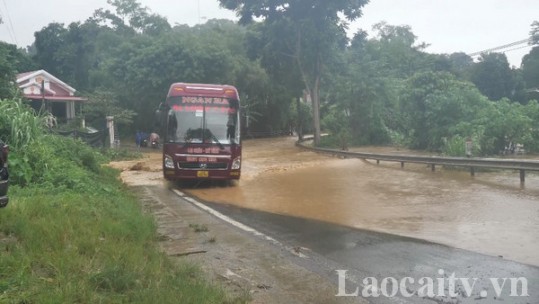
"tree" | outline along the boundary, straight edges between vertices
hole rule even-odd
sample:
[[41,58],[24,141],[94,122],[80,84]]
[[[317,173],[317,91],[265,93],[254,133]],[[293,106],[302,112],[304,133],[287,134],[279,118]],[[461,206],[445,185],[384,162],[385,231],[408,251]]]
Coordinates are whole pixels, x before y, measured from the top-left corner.
[[438,72],[449,72],[461,79],[469,79],[470,70],[474,65],[473,58],[464,53],[460,52],[459,53],[445,54],[428,54],[422,53],[421,57],[425,58],[428,65],[428,69]]
[[526,84],[527,89],[532,90],[539,90],[539,46],[532,49],[528,54],[523,57],[521,68],[522,70],[524,80]]
[[0,100],[7,98],[12,96],[13,90],[13,82],[15,78],[14,68],[9,60],[8,51],[4,48],[0,46]]
[[458,80],[451,74],[445,72],[439,73],[427,72],[416,74],[407,81],[402,93],[400,104],[400,112],[403,113],[404,118],[400,127],[410,140],[410,147],[417,149],[439,150],[442,146],[443,140],[457,134],[464,136],[473,136],[473,128],[458,127],[460,123],[473,121],[477,112],[489,103],[472,84]]
[[532,45],[539,44],[539,21],[534,21],[532,24],[532,29],[530,33],[531,39],[531,43]]
[[369,54],[369,60],[375,61],[378,68],[385,72],[387,76],[403,78],[409,77],[419,71],[432,70],[432,65],[427,55],[421,51],[427,46],[424,43],[416,44],[418,38],[412,33],[410,26],[394,26],[383,22],[373,25],[373,30],[377,31],[376,39],[372,39],[366,46]]
[[130,125],[133,121],[133,117],[137,114],[133,111],[120,107],[118,99],[113,92],[102,90],[97,90],[96,93],[91,94],[88,99],[89,100],[84,107],[84,115],[86,120],[90,123],[94,123],[94,125],[105,125],[105,116],[113,116],[116,123],[123,125]]
[[350,140],[355,144],[387,144],[401,130],[402,114],[398,108],[398,102],[404,82],[407,78],[421,71],[430,71],[436,68],[435,62],[437,58],[433,55],[422,53],[424,44],[416,44],[416,37],[408,26],[393,26],[386,23],[380,23],[374,26],[378,34],[373,38],[367,40],[367,33],[361,31],[357,33],[345,53],[345,63],[339,67],[339,71],[331,75],[331,84],[330,99],[338,105],[338,110],[348,114],[341,117],[346,121],[351,136]]
[[171,83],[180,81],[187,82],[212,83],[231,83],[235,77],[234,72],[236,60],[226,46],[226,40],[215,39],[211,43],[204,43],[190,32],[171,32],[157,37],[152,37],[141,35],[128,40],[115,49],[104,64],[105,74],[110,75],[111,81],[108,86],[117,93],[121,106],[135,110],[139,115],[135,121],[139,127],[147,129],[153,127],[153,122],[147,118],[153,116],[153,111],[165,97]]
[[470,80],[477,86],[480,91],[490,99],[494,101],[500,100],[504,97],[512,99],[514,93],[515,85],[512,72],[505,54],[495,53],[490,53],[486,54],[482,54],[479,62],[474,65],[471,71]]
[[90,75],[92,70],[96,65],[96,51],[95,46],[101,32],[107,29],[101,28],[93,21],[82,23],[78,22],[71,23],[65,28],[63,24],[53,23],[35,33],[35,40],[34,44],[36,51],[34,58],[41,66],[44,69],[68,83],[76,88],[80,91],[85,91],[90,89]]
[[[34,45],[36,49],[36,53],[34,57],[34,60],[39,63],[41,67],[52,74],[65,79],[64,75],[62,72],[62,66],[64,66],[64,58],[60,57],[61,50],[65,47],[65,36],[67,32],[63,24],[57,23],[51,23],[34,34],[35,38]],[[69,82],[69,79],[65,80]]]
[[109,0],[106,2],[115,8],[116,14],[112,13],[110,10],[98,9],[94,14],[94,20],[102,24],[110,23],[115,30],[122,32],[125,34],[132,35],[137,32],[153,36],[156,36],[162,34],[171,30],[171,27],[166,18],[157,14],[152,14],[148,7],[142,7],[140,3],[136,0]]
[[[303,135],[305,117],[303,108],[300,103],[300,98],[303,97],[304,87],[300,74],[296,66],[296,62],[292,56],[282,56],[283,53],[289,52],[289,48],[284,43],[285,39],[277,40],[272,39],[280,32],[287,31],[283,24],[272,24],[258,23],[250,26],[246,36],[246,41],[245,43],[249,59],[260,64],[266,72],[271,82],[268,85],[268,95],[265,96],[267,101],[263,107],[258,103],[259,112],[267,113],[268,118],[266,125],[279,128],[289,128],[294,125],[300,140]],[[269,117],[268,112],[281,113],[286,116],[279,120],[274,120],[275,116]],[[291,100],[295,100],[294,112],[289,112]],[[272,43],[267,43],[267,41],[272,41]]]
[[276,42],[286,45],[288,50],[280,55],[294,58],[298,70],[301,75],[305,88],[309,92],[313,107],[313,123],[315,139],[315,145],[320,143],[320,90],[323,72],[334,50],[345,45],[346,41],[345,29],[346,25],[339,17],[340,14],[350,21],[357,19],[361,16],[361,9],[369,0],[344,0],[328,1],[308,0],[286,1],[226,0],[220,0],[221,5],[226,8],[237,12],[240,17],[240,23],[251,23],[256,18],[262,18],[267,25],[271,26],[284,25],[285,30],[277,33],[268,43]]
[[20,50],[14,45],[3,42],[0,42],[0,99],[3,99],[13,97],[16,91],[15,80],[17,73],[27,72],[36,68],[35,62],[34,64],[27,54]]

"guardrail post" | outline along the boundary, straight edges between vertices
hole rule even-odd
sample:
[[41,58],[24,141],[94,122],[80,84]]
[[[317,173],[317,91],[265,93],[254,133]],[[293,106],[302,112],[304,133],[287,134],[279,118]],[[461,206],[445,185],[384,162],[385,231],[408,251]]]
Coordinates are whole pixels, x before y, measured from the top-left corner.
[[470,173],[473,178],[475,175],[475,168],[474,167],[470,167]]
[[404,168],[404,162],[401,162],[401,168]]
[[432,164],[431,167],[431,171],[434,172],[435,170],[435,164]]
[[524,184],[525,182],[525,170],[521,169],[520,172],[520,180],[521,184]]
[[376,160],[377,162],[378,165],[380,162],[380,160],[379,159]]
[[110,147],[113,148],[114,148],[115,144],[115,132],[114,127],[115,129],[114,122],[114,117],[112,116],[106,116],[107,126],[107,127],[109,131]]

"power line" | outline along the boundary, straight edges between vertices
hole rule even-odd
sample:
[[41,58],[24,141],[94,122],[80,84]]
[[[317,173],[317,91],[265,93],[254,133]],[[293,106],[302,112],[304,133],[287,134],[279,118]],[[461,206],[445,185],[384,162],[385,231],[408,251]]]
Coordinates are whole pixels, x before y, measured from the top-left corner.
[[468,56],[472,56],[471,57],[479,55],[483,53],[487,53],[505,49],[517,46],[523,44],[529,44],[525,46],[531,45],[532,41],[530,38],[526,38],[528,39],[525,39],[514,42],[500,46],[495,47],[487,49],[482,51],[471,53],[468,54]]
[[525,46],[521,46],[514,48],[503,51],[503,53],[505,53],[521,49],[526,48],[530,48],[534,46],[532,45],[523,45]]
[[10,35],[12,39],[15,43],[17,46],[18,44],[18,42],[16,38],[16,33],[15,35],[13,24],[10,16],[8,7],[6,4],[5,0],[2,0],[5,8],[6,9],[6,13],[10,27],[8,27],[8,31],[10,31]]
[[[14,42],[14,39],[11,31],[10,30],[9,26],[6,24],[5,24],[8,34],[11,40],[11,42]],[[0,8],[0,16],[4,16],[3,12],[2,11],[1,6]]]

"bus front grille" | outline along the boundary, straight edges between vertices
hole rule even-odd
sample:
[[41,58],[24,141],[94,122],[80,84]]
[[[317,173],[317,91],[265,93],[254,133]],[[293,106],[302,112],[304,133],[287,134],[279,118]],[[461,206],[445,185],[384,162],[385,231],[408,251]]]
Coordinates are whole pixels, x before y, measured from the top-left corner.
[[208,163],[188,162],[179,162],[178,165],[180,169],[202,170],[208,169],[209,170],[226,170],[228,167],[227,163]]

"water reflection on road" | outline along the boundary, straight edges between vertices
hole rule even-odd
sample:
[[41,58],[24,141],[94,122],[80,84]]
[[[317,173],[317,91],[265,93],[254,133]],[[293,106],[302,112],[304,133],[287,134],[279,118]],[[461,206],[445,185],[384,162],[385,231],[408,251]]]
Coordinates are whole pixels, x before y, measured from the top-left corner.
[[520,188],[518,173],[507,172],[491,173],[478,173],[474,180],[465,171],[438,171],[433,173],[423,165],[408,165],[402,170],[399,164],[383,163],[379,165],[355,159],[338,159],[300,150],[294,147],[294,138],[273,139],[244,141],[244,161],[241,182],[235,187],[204,187],[187,190],[204,200],[276,213],[309,218],[355,227],[420,238],[539,266],[539,177],[528,174],[525,189]]

